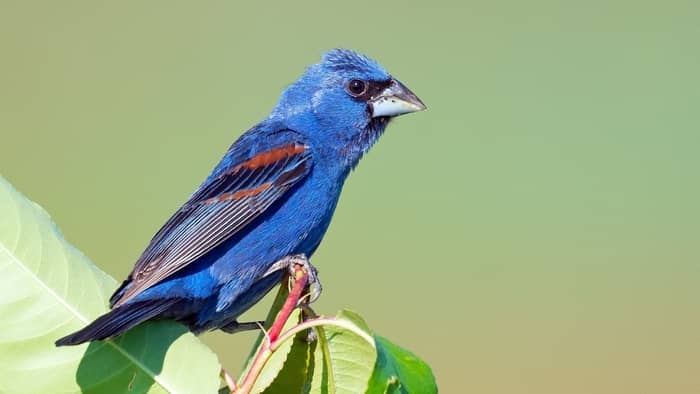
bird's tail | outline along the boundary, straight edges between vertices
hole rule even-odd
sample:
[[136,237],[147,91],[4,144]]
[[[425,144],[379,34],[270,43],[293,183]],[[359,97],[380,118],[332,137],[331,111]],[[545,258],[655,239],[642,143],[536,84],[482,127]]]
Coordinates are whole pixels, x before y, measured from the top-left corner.
[[171,307],[180,300],[176,299],[162,299],[160,300],[149,300],[131,303],[124,305],[118,307],[101,316],[87,326],[80,330],[57,340],[54,345],[58,346],[75,345],[94,340],[100,340],[110,338],[118,335],[142,322],[155,317]]

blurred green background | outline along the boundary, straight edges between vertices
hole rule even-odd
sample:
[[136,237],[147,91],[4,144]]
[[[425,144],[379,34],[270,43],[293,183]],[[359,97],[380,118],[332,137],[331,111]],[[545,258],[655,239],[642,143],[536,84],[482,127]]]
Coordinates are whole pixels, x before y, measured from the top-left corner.
[[[477,0],[457,3],[349,2],[333,5],[326,2],[244,5],[232,2],[178,2],[4,1],[0,5],[0,173],[49,211],[68,239],[118,280],[125,276],[151,236],[208,173],[232,141],[269,112],[282,89],[326,50],[336,46],[354,48],[375,58],[427,102],[430,111],[399,118],[349,179],[331,228],[314,259],[325,289],[316,309],[329,315],[344,306],[361,312],[374,329],[428,360],[444,393],[700,393],[700,174],[700,23],[700,4],[696,1],[640,2],[636,1],[536,2]],[[230,369],[238,370],[255,334],[226,335],[215,333],[204,337]],[[245,316],[262,318],[270,299]]]

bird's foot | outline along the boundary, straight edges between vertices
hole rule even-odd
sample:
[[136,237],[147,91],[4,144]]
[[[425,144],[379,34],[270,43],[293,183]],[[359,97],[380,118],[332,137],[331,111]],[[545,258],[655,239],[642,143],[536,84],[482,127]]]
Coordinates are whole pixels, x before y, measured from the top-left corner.
[[318,278],[318,270],[313,266],[304,254],[291,256],[289,257],[288,268],[291,275],[293,278],[299,268],[308,273],[308,294],[303,297],[300,301],[307,305],[313,303],[319,298],[322,291],[322,286]]
[[[320,317],[316,313],[310,306],[308,303],[303,303],[299,306],[301,309],[302,313],[301,317],[303,322],[304,321]],[[319,339],[314,327],[307,329],[306,339],[307,343],[312,343]]]
[[267,271],[264,276],[266,276],[274,272],[277,272],[283,269],[287,269],[291,278],[296,278],[297,269],[299,268],[308,273],[308,294],[302,298],[307,305],[314,302],[319,298],[322,291],[322,286],[318,278],[318,271],[310,262],[304,253],[285,257],[274,263]]
[[224,332],[231,334],[238,332],[256,330],[263,328],[264,321],[244,322],[240,323],[236,321],[233,321],[220,328]]

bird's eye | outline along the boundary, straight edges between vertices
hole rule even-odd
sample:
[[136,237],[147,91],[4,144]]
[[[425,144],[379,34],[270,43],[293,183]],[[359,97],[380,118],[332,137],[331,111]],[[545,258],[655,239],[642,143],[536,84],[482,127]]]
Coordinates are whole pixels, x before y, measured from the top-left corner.
[[348,83],[347,88],[348,92],[353,96],[357,97],[362,95],[366,92],[367,88],[367,84],[363,81],[358,79],[353,79]]

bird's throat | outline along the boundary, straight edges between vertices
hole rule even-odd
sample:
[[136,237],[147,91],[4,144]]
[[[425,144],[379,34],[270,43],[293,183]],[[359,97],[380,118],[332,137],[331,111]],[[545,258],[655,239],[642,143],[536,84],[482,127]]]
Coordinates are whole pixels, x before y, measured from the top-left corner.
[[366,152],[374,145],[384,132],[391,118],[387,117],[379,117],[377,118],[372,118],[368,124],[345,145],[342,152],[350,169],[354,169],[355,167]]

